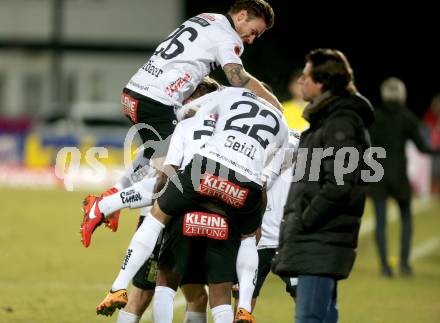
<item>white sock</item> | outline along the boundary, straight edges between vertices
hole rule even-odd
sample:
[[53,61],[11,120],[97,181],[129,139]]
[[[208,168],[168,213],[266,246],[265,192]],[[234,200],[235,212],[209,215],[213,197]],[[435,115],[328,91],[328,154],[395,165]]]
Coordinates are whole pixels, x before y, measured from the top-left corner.
[[249,237],[242,240],[239,249],[236,262],[236,268],[239,284],[239,302],[238,307],[244,308],[249,312],[251,312],[251,303],[252,297],[255,287],[255,280],[258,268],[258,253],[256,245],[256,238],[255,236]]
[[134,234],[129,246],[125,258],[118,276],[112,286],[112,291],[116,291],[122,289],[127,289],[128,286],[131,280],[138,270],[151,255],[155,246],[159,235],[164,227],[164,225],[156,219],[149,213],[141,225]]
[[127,312],[122,309],[119,312],[118,316],[117,321],[116,323],[139,323],[140,319],[140,317],[134,314]]
[[144,178],[143,180],[129,187],[109,196],[104,197],[98,204],[100,211],[106,216],[114,212],[127,207],[134,208],[138,208],[150,205],[152,204],[152,198],[154,187],[157,181],[157,178]]
[[168,287],[162,286],[156,286],[153,301],[153,323],[172,323],[173,319],[174,297],[177,292]]
[[184,323],[206,323],[208,322],[207,317],[207,313],[205,312],[193,312],[187,311],[185,312]]
[[234,320],[234,314],[232,308],[232,306],[228,304],[223,304],[225,305],[220,305],[213,308],[211,310],[214,322],[215,323],[232,323]]

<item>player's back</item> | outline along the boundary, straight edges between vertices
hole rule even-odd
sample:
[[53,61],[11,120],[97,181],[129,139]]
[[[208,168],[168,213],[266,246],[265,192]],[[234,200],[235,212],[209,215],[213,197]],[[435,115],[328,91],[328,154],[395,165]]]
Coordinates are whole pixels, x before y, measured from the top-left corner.
[[145,95],[165,104],[173,105],[180,104],[192,93],[203,77],[207,75],[218,65],[223,66],[228,63],[241,63],[240,56],[243,50],[243,44],[239,36],[225,16],[218,14],[201,14],[187,20],[175,30],[158,46],[148,62],[142,66],[127,84],[127,88],[141,94]]
[[220,91],[201,109],[199,113],[216,113],[218,117],[214,134],[200,151],[201,155],[217,161],[261,185],[262,183],[261,175],[273,166],[273,172],[278,172],[277,168],[281,165],[283,159],[277,164],[271,164],[277,152],[287,144],[288,132],[287,125],[281,113],[268,102],[258,97],[252,92],[243,88],[235,88],[229,87]]
[[216,116],[207,114],[209,115],[191,117],[181,121],[178,123],[171,139],[170,145],[166,159],[165,164],[178,166],[182,169],[191,161],[194,155],[206,141],[210,138],[214,131],[216,120]]

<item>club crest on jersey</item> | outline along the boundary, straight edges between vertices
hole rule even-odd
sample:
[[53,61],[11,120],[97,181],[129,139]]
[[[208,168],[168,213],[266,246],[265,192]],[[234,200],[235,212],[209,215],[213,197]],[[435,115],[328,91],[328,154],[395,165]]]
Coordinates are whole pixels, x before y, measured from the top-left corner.
[[241,49],[240,46],[236,45],[234,48],[234,52],[238,57],[240,54]]
[[226,179],[213,175],[205,173],[203,177],[197,192],[202,195],[218,199],[235,208],[242,208],[246,200],[249,190],[231,182]]
[[122,93],[121,97],[122,111],[125,116],[127,116],[130,120],[136,124],[138,121],[137,114],[138,104],[138,100],[125,93]]
[[227,240],[228,236],[228,229],[229,227],[227,219],[217,214],[212,213],[198,212],[189,212],[184,215],[183,228],[183,235],[192,237],[196,236],[201,237],[205,237],[217,240]]

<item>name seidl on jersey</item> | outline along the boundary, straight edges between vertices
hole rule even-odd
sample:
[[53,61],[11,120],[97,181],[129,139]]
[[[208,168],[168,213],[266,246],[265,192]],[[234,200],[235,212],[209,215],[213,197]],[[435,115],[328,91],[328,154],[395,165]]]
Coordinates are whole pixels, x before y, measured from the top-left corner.
[[248,157],[252,160],[254,160],[257,149],[254,145],[240,142],[241,141],[236,140],[235,136],[231,135],[226,138],[226,142],[223,147],[229,148],[242,154],[247,157]]

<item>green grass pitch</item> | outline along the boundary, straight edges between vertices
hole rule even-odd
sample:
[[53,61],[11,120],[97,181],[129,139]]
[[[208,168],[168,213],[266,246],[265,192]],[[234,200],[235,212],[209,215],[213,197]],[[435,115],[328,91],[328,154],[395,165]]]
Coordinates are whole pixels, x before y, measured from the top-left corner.
[[[81,219],[81,203],[84,193],[58,190],[14,189],[0,188],[1,204],[0,221],[0,323],[75,323],[116,322],[116,314],[111,318],[96,316],[95,307],[105,295],[117,273],[137,221],[137,212],[123,212],[119,231],[115,234],[104,228],[98,228],[88,249],[83,248],[80,242],[79,227]],[[340,322],[369,323],[411,323],[440,322],[440,199],[425,201],[418,200],[415,204],[413,251],[415,276],[409,279],[396,275],[392,280],[380,279],[372,231],[367,229],[361,236],[358,251],[358,256],[351,278],[339,283],[339,298]],[[278,277],[271,275],[263,288],[255,313],[258,322],[282,323],[293,322],[294,303],[284,291],[284,287]],[[388,230],[392,264],[397,264],[399,221],[389,222]],[[371,208],[367,207],[363,222],[366,227],[373,225]],[[182,322],[184,304],[175,308],[174,322]],[[148,314],[141,322],[151,322]]]

